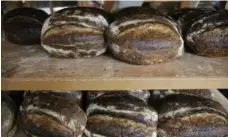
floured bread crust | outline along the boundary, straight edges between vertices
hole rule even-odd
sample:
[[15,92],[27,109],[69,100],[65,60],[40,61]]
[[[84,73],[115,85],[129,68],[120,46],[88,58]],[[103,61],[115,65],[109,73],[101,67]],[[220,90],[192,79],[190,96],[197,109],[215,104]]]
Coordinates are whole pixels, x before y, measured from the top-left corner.
[[214,97],[214,96],[213,92],[208,89],[188,89],[178,90],[174,90],[168,89],[170,90],[157,90],[151,91],[151,97],[152,101],[155,100],[160,100],[170,95],[177,94],[182,94],[189,95],[198,96],[210,99],[213,99]]
[[[144,9],[136,8],[134,14],[131,9],[130,15],[126,17],[121,16],[114,21],[109,27],[107,32],[108,38],[108,42],[109,48],[115,57],[126,62],[134,64],[139,64],[145,65],[159,63],[167,61],[179,57],[183,54],[183,40],[180,34],[179,28],[178,28],[176,23],[167,17],[164,16],[151,11],[151,13]],[[127,9],[123,11],[128,12]]]
[[31,100],[36,97],[39,96],[55,96],[59,98],[63,98],[74,101],[75,102],[79,105],[81,105],[82,99],[82,92],[80,91],[64,91],[52,90],[50,91],[28,91],[24,92],[24,97],[28,98],[27,99],[27,100]]
[[225,11],[219,11],[204,15],[203,18],[199,18],[194,22],[191,25],[188,30],[186,37],[186,43],[189,48],[195,53],[198,55],[210,57],[228,56],[228,36],[227,38],[228,32],[228,20],[227,18],[228,14],[228,10],[223,10]]
[[94,100],[98,97],[104,94],[108,93],[112,93],[112,94],[116,92],[116,94],[126,94],[126,93],[133,96],[138,98],[142,100],[146,103],[147,103],[150,96],[150,95],[149,91],[145,90],[133,90],[121,91],[117,91],[113,90],[115,91],[96,91],[88,92],[87,94],[88,98],[87,99],[88,103],[92,102]]
[[54,56],[60,57],[73,58],[90,57],[97,56],[105,52],[106,48],[104,36],[104,32],[107,27],[109,23],[104,10],[93,8],[88,8],[76,7],[74,8],[67,8],[59,11],[46,20],[44,24],[42,29],[41,44],[44,49],[49,53]]
[[87,111],[88,118],[87,127],[86,127],[92,136],[96,137],[97,136],[104,137],[102,136],[108,137],[112,136],[113,137],[118,137],[123,136],[130,137],[134,136],[143,137],[155,137],[157,134],[157,125],[158,117],[157,113],[154,109],[150,107],[142,100],[136,97],[129,94],[117,93],[110,93],[104,94],[98,97],[88,106]]
[[201,18],[205,15],[203,14],[209,14],[214,12],[216,10],[209,8],[182,8],[180,9],[179,9],[171,13],[170,14],[171,17],[177,21],[177,22],[180,26],[182,30],[182,35],[185,36],[186,36],[186,31],[187,31],[189,26],[190,26],[192,22],[198,18]]
[[159,114],[159,118],[158,131],[159,137],[173,137],[171,136],[180,137],[218,137],[227,136],[228,134],[227,130],[228,126],[228,116],[224,108],[218,103],[209,99],[204,98],[200,97],[180,94],[178,95],[171,95],[165,98],[162,103],[158,109]]
[[82,109],[76,104],[75,100],[71,100],[66,97],[64,99],[64,97],[53,95],[55,96],[50,96],[48,94],[44,95],[37,95],[33,96],[29,95],[26,95],[23,103],[21,107],[20,108],[20,126],[25,132],[26,133],[35,136],[39,136],[41,137],[46,136],[55,137],[53,136],[68,137],[81,136],[85,128],[86,124],[87,118]]

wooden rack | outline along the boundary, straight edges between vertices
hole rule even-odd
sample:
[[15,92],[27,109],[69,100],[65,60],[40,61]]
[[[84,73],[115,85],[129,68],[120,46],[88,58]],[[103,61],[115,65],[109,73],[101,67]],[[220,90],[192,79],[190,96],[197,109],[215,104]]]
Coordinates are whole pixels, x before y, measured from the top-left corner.
[[228,88],[228,57],[220,58],[207,58],[187,53],[179,59],[165,63],[146,66],[133,65],[125,63],[115,59],[109,55],[103,55],[98,57],[85,59],[67,59],[50,57],[42,48],[40,45],[26,46],[11,44],[7,42],[2,42],[2,67],[7,66],[8,70],[3,70],[4,74],[2,74],[2,90],[113,90],[136,89],[196,89],[205,88],[209,89],[214,88]]

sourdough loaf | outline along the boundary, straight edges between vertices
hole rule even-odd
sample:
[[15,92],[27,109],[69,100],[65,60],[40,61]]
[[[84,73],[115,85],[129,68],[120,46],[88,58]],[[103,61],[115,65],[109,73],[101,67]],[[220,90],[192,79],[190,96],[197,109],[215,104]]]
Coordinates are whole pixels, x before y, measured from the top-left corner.
[[159,107],[158,111],[159,115],[158,134],[159,137],[215,137],[224,137],[228,135],[228,116],[224,108],[218,103],[209,99],[204,98],[195,96],[179,94],[180,95],[171,95],[165,98]]
[[33,8],[19,8],[8,12],[4,15],[3,22],[3,28],[5,35],[6,39],[11,42],[17,44],[29,45],[32,44],[40,44],[41,29],[44,22],[48,15],[47,13],[41,10]]
[[81,105],[82,101],[82,92],[80,91],[64,91],[52,90],[50,91],[30,91],[24,92],[24,97],[27,97],[27,99],[31,99],[36,96],[47,96],[45,95],[51,96],[55,96],[59,98],[59,97],[61,98],[65,98],[69,100],[71,100],[78,104],[79,105]]
[[[20,108],[20,126],[23,131],[29,136],[44,137],[80,137],[82,134],[85,128],[87,119],[86,116],[83,111],[76,103],[74,99],[69,99],[68,95],[64,96],[54,95],[51,93],[40,93],[40,95],[38,91],[36,92],[38,93],[32,92],[28,94],[25,94],[24,101]],[[35,93],[35,95],[32,94]]]
[[181,28],[182,32],[182,35],[185,36],[186,34],[186,32],[189,26],[196,18],[199,18],[203,16],[201,15],[207,14],[215,11],[213,9],[203,8],[182,8],[177,10],[176,10],[170,13],[170,15],[173,19],[177,21],[177,22]]
[[54,56],[75,58],[86,57],[98,56],[106,51],[106,47],[104,35],[104,30],[108,27],[109,23],[109,14],[102,10],[97,8],[81,7],[75,7],[73,8],[68,8],[61,10],[57,12],[46,20],[43,26],[42,31],[41,44],[44,49]]
[[1,136],[4,137],[13,137],[17,129],[16,118],[16,106],[12,99],[8,96],[6,95],[2,95],[1,102]]
[[89,103],[96,99],[98,97],[104,94],[109,93],[113,93],[117,92],[115,93],[118,94],[124,93],[124,94],[128,93],[128,94],[136,97],[142,100],[146,103],[147,103],[150,96],[150,95],[149,91],[145,90],[128,90],[124,91],[124,90],[122,91],[92,91],[88,92],[88,99],[87,97],[88,103]]
[[142,65],[150,64],[159,63],[174,59],[182,55],[183,53],[183,41],[176,23],[173,20],[150,8],[136,7],[124,9],[116,13],[115,21],[111,23],[107,31],[108,42],[109,48],[115,57],[123,61],[134,64],[144,64]]
[[150,107],[142,100],[138,98],[127,93],[108,93],[102,95],[97,98],[91,103],[87,109],[87,113],[88,119],[86,129],[87,127],[88,132],[86,132],[84,136],[99,137],[97,136],[108,137],[131,137],[135,136],[140,137],[157,137],[157,123],[158,117],[157,113],[154,109]]
[[198,96],[210,99],[213,99],[214,95],[213,92],[208,89],[186,89],[178,90],[174,90],[168,89],[170,90],[155,90],[150,92],[151,96],[151,98],[157,99],[160,100],[170,95],[176,94],[180,94],[191,95]]
[[202,15],[202,17],[198,17],[189,27],[187,31],[186,38],[186,44],[195,54],[203,56],[212,57],[228,56],[228,10],[224,10],[220,11],[217,11]]

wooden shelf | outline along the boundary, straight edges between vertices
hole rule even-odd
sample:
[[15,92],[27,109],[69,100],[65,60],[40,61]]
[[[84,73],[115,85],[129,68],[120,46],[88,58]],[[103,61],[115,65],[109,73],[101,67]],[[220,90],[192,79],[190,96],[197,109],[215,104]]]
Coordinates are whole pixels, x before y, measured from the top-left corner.
[[[2,42],[2,72],[6,72],[2,76],[2,90],[103,90],[146,89],[188,89],[211,88],[228,88],[228,57],[220,58],[206,58],[186,53],[184,56],[176,60],[161,64],[145,66],[133,65],[121,62],[107,55],[103,55],[95,58],[85,59],[64,59],[49,57],[47,53],[38,45],[28,46],[23,46],[11,44],[7,42]],[[8,68],[8,70],[4,69]]]

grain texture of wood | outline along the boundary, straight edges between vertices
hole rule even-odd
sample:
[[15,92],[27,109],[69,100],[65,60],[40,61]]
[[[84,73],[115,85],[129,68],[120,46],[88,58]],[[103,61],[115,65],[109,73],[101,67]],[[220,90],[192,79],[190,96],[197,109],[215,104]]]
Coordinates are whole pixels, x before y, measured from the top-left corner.
[[206,58],[186,53],[182,58],[172,61],[166,63],[146,66],[132,65],[119,61],[108,55],[103,55],[95,58],[79,59],[67,59],[50,57],[41,47],[40,45],[26,46],[13,45],[6,42],[2,42],[2,60],[5,60],[9,63],[20,66],[2,77],[2,89],[5,90],[93,90],[142,89],[186,89],[209,88],[228,88],[228,57],[220,58]]

